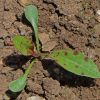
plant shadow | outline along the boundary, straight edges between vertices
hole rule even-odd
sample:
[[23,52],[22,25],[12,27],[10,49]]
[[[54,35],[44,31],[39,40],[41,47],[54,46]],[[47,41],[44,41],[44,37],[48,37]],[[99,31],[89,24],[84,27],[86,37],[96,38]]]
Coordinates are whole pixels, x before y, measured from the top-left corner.
[[[8,67],[10,67],[14,70],[20,69],[24,71],[24,68],[21,67],[24,65],[29,61],[30,57],[31,56],[27,56],[16,54],[12,54],[8,56],[3,59],[3,64]],[[20,94],[22,92],[13,92],[8,89],[5,93],[6,93],[6,94],[10,99],[11,100],[16,100],[16,99]]]
[[10,97],[10,100],[16,100],[16,99],[20,94],[22,92],[13,92],[9,90],[7,90],[6,93],[7,96]]
[[47,70],[52,78],[58,80],[62,86],[68,85],[70,87],[78,87],[76,86],[90,87],[95,85],[94,79],[87,77],[83,76],[79,76],[65,70],[60,66],[58,65],[53,61],[48,59],[49,60],[45,59],[43,61],[42,59],[42,64],[45,70]]
[[3,59],[3,64],[16,70],[17,69],[22,68],[22,66],[26,64],[30,58],[30,57],[25,56],[16,54],[12,54],[8,56]]

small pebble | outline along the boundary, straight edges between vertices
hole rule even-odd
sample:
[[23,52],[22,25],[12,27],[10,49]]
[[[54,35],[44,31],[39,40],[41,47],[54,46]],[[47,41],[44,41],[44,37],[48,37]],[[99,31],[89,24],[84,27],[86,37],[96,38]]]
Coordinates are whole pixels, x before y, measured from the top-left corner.
[[48,42],[44,45],[42,45],[42,51],[49,51],[49,52],[55,48],[56,45],[57,47],[57,41],[52,41],[52,40]]
[[100,21],[100,10],[98,10],[97,13],[97,19],[99,23]]
[[21,6],[25,6],[31,4],[31,0],[18,0],[18,2]]
[[30,96],[32,97],[28,97],[27,100],[45,100],[45,99],[39,96]]
[[3,100],[10,100],[10,97],[9,97],[5,94],[4,93]]
[[99,11],[98,9],[97,14],[100,15],[100,10]]

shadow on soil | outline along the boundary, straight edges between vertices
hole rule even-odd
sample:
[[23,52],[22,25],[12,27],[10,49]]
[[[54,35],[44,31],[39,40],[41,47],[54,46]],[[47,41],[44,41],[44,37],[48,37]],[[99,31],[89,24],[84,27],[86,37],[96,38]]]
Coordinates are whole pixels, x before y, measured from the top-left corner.
[[[24,65],[29,61],[30,57],[25,56],[16,54],[17,55],[11,54],[13,55],[10,55],[4,58],[3,61],[3,62],[5,66],[9,66],[10,67],[14,69],[12,70],[22,69],[23,70],[22,66]],[[11,98],[10,100],[14,100],[19,96],[20,92],[16,93],[12,92],[9,90],[7,90],[6,93],[7,96]]]
[[11,98],[10,100],[17,100],[15,99],[19,96],[21,92],[16,93],[12,92],[9,90],[7,91],[6,92],[7,96]]
[[[47,70],[52,78],[60,82],[61,86],[68,85],[70,87],[75,87],[79,86],[88,87],[94,86],[95,84],[94,80],[90,78],[78,76],[74,74],[67,71],[66,71],[58,65],[53,61],[48,59],[49,60],[45,59],[43,61],[42,59],[42,64],[44,68],[44,70]],[[26,63],[29,59],[30,58],[25,56],[19,55],[9,55],[11,56],[7,56],[4,60],[5,64],[8,66],[12,67],[12,65],[14,65],[19,66],[19,64],[21,69],[22,64],[23,65],[26,64]],[[10,100],[13,100],[17,98],[19,96],[20,92],[18,93],[14,93],[8,90],[7,92],[6,90],[6,94],[11,98],[13,98]],[[15,68],[13,67],[14,69],[18,69],[19,67]]]
[[20,68],[27,63],[30,58],[31,57],[27,57],[22,55],[15,54],[17,55],[10,55],[4,58],[3,61],[4,65],[8,66],[12,68],[16,69]]
[[65,70],[55,63],[54,61],[50,60],[42,60],[42,62],[44,69],[48,71],[51,77],[59,81],[61,84],[61,85],[65,86],[63,85],[68,85],[70,87],[78,87],[76,86],[90,87],[95,85],[94,79],[86,77],[76,75]]
[[[49,60],[45,59],[43,61],[42,59],[42,64],[44,68],[44,69],[48,71],[51,77],[59,81],[61,84],[61,85],[65,86],[63,85],[67,85],[71,87],[75,87],[79,86],[90,87],[95,85],[94,79],[86,77],[76,75],[63,69],[63,68],[58,65],[53,61],[48,59]],[[10,55],[8,56],[3,60],[4,64],[12,68],[14,68],[14,70],[18,69],[18,68],[22,69],[23,64],[24,65],[29,61],[30,57],[28,57],[21,55]]]

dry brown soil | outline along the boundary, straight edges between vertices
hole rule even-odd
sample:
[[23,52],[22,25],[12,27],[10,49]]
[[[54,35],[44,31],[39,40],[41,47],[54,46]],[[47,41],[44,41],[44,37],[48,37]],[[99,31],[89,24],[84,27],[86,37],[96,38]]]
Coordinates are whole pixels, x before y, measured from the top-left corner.
[[[20,0],[0,0],[0,100],[27,100],[27,98],[34,95],[38,95],[45,98],[47,100],[100,100],[100,79],[92,79],[75,75],[66,71],[52,61],[44,60],[40,62],[35,63],[29,75],[28,79],[28,83],[25,89],[20,93],[15,94],[9,91],[8,89],[8,85],[12,80],[16,79],[21,75],[22,75],[24,71],[27,66],[26,62],[29,60],[25,57],[16,52],[16,51],[12,45],[11,47],[11,38],[16,34],[26,35],[27,37],[31,37],[32,29],[30,25],[23,15],[23,8],[24,8],[21,3]],[[98,66],[99,70],[100,68],[100,15],[97,14],[97,12],[100,8],[100,0],[29,0],[27,3],[33,4],[37,6],[39,11],[39,34],[43,34],[48,35],[51,42],[48,46],[51,46],[45,49],[53,50],[70,48],[74,50],[76,49],[77,50],[82,51],[86,54],[85,55],[94,60],[94,61]],[[54,46],[52,48],[52,41],[56,41]]]

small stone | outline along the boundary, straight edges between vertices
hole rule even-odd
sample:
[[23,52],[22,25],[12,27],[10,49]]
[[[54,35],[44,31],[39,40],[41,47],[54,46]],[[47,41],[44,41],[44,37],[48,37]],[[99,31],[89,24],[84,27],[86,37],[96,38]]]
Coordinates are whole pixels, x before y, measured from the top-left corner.
[[100,21],[100,10],[97,10],[96,14],[97,12],[97,19],[99,23]]
[[28,97],[27,100],[45,100],[45,99],[39,96],[30,96],[32,97]]
[[10,100],[10,97],[5,94],[4,93],[3,100]]
[[97,21],[100,22],[100,16],[97,16]]
[[97,14],[100,15],[100,10],[99,11],[98,9]]
[[44,33],[40,33],[42,34],[39,34],[39,38],[42,44],[42,51],[50,51],[57,45],[57,41],[53,40],[50,39],[49,34]]
[[50,41],[46,43],[46,44],[42,46],[42,51],[50,51],[54,49],[57,44],[57,41],[51,41],[50,39]]
[[31,0],[18,0],[18,2],[21,6],[25,6],[31,4]]
[[49,41],[50,41],[49,34],[44,33],[40,33],[42,34],[39,34],[39,38],[42,44],[43,45]]

